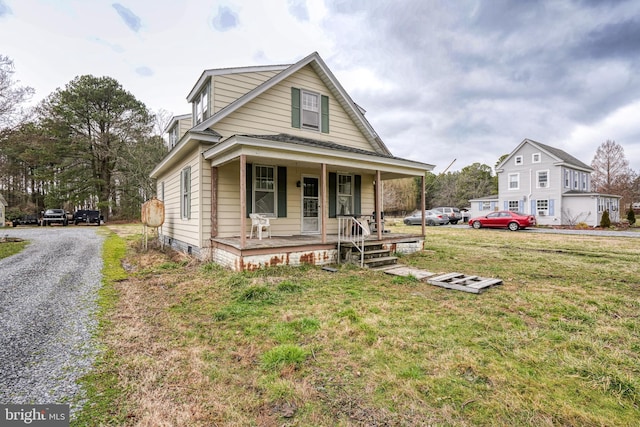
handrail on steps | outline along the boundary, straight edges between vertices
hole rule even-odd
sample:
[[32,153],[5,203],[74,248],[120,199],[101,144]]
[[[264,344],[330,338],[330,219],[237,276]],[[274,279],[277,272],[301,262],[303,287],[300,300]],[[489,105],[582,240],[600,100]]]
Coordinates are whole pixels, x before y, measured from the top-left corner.
[[352,216],[338,216],[338,263],[341,263],[341,242],[350,242],[360,253],[360,263],[361,267],[364,267],[364,246],[365,238],[371,234],[368,219],[364,215],[359,219]]

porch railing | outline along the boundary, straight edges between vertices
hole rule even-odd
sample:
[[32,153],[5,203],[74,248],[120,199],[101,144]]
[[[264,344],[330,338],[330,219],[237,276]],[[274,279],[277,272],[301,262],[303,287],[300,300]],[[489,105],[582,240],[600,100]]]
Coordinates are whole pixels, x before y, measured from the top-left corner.
[[349,243],[360,252],[360,263],[362,268],[364,265],[365,238],[371,234],[367,217],[364,216],[357,218],[349,216],[338,217],[338,263],[340,263],[342,258],[341,245],[343,243]]

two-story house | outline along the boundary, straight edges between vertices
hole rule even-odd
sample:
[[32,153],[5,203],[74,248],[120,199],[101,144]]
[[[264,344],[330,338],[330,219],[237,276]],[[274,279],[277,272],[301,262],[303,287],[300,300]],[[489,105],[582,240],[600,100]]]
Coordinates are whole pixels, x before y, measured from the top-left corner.
[[499,192],[498,196],[471,200],[472,216],[485,214],[495,210],[510,210],[535,215],[539,225],[573,225],[583,222],[591,226],[599,226],[604,211],[608,211],[612,222],[620,221],[619,205],[620,196],[595,193],[591,188],[591,173],[593,169],[588,165],[562,150],[526,138],[506,157],[496,167]]
[[[394,250],[409,251],[422,248],[424,226],[421,235],[397,236],[383,232],[382,213],[382,185],[385,180],[410,177],[423,177],[434,165],[393,156],[364,116],[365,111],[353,101],[316,52],[291,65],[259,66],[205,70],[186,98],[193,108],[191,114],[175,116],[167,128],[170,152],[150,173],[157,180],[157,197],[165,203],[165,221],[160,232],[161,239],[173,247],[238,270],[277,264],[328,264],[336,261],[336,238],[343,229],[339,220],[344,216],[360,217],[368,214],[376,238]],[[269,220],[269,231],[261,241],[252,236],[252,221],[249,214],[260,214]]]

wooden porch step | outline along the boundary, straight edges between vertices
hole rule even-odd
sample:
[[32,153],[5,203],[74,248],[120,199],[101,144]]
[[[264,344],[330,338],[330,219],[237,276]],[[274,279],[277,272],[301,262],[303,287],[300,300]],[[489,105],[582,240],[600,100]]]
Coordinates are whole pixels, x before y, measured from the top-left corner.
[[378,257],[374,258],[364,259],[364,265],[369,268],[378,268],[378,267],[394,265],[397,263],[398,257],[388,256],[386,257]]

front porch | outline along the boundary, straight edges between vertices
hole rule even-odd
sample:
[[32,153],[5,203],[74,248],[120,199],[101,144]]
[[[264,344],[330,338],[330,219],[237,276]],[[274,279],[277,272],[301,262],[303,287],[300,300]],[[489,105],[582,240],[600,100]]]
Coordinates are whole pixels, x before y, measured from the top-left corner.
[[[260,240],[256,238],[251,239],[247,238],[242,239],[241,236],[211,238],[211,260],[219,264],[237,271],[250,270],[279,265],[298,265],[302,264],[327,265],[338,263],[338,235],[327,234],[323,241],[322,235],[304,235],[274,236]],[[398,233],[385,233],[380,236],[376,234],[368,236],[364,239],[367,244],[376,243],[393,253],[412,253],[423,249],[424,237],[420,234]]]

